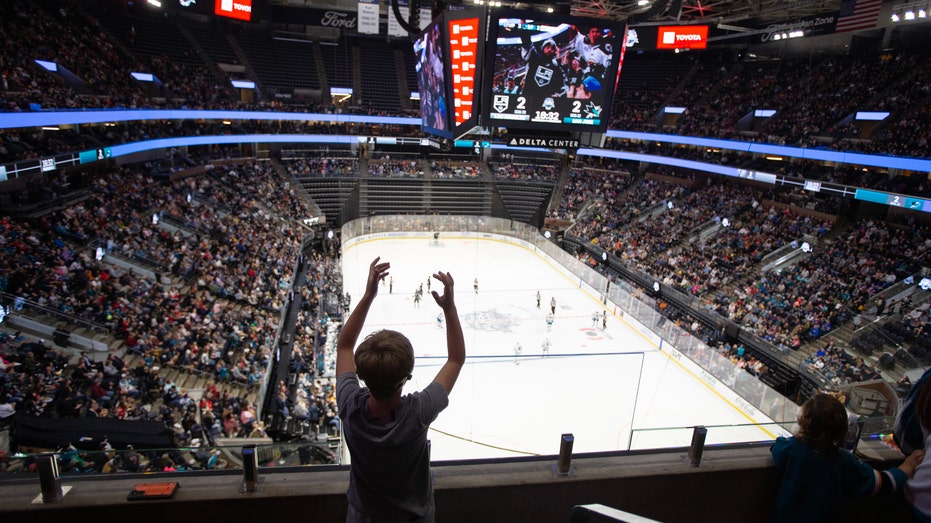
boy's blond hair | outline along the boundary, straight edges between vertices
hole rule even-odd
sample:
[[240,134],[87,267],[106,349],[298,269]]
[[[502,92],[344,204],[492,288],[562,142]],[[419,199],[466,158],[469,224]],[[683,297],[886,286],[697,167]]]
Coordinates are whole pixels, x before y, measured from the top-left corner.
[[399,332],[385,329],[370,334],[362,341],[355,352],[354,357],[358,377],[363,380],[375,398],[379,400],[390,399],[403,385],[410,378],[414,363],[414,355],[412,345],[408,338]]

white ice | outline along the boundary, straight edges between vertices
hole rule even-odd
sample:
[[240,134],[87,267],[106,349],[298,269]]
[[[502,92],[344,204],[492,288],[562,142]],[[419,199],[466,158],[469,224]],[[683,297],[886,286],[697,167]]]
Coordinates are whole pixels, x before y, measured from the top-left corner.
[[[449,271],[455,280],[455,296],[465,335],[468,362],[450,395],[449,406],[431,426],[432,460],[444,460],[557,454],[562,433],[574,434],[573,452],[585,452],[689,446],[693,425],[709,426],[707,443],[773,440],[772,427],[756,427],[740,410],[634,330],[622,318],[609,313],[605,330],[592,317],[606,310],[597,297],[588,294],[554,268],[551,261],[527,249],[497,240],[460,237],[445,232],[439,242],[421,238],[382,238],[366,240],[348,247],[342,256],[344,288],[352,297],[353,306],[363,292],[369,265],[376,256],[391,263],[390,280],[381,287],[360,336],[382,328],[398,329],[411,339],[417,358],[412,380],[405,387],[405,393],[424,388],[445,360],[445,326],[438,325],[439,308],[427,291],[427,278],[436,271]],[[555,320],[550,331],[545,321],[552,297],[556,300]],[[424,284],[424,296],[417,309],[412,296],[420,284]],[[542,352],[545,339],[552,343],[548,356]],[[431,290],[443,290],[435,279]],[[539,309],[536,303],[537,290],[542,295]],[[477,277],[478,293],[472,288]]]

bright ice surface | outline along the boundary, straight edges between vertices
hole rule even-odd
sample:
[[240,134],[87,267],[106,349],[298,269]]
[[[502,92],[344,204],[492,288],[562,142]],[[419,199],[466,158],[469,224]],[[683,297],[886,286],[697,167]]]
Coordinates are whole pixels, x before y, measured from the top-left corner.
[[[445,358],[445,326],[438,325],[439,308],[427,290],[427,279],[436,271],[450,272],[455,280],[456,300],[464,331],[468,360],[445,409],[431,427],[432,460],[436,460],[558,454],[561,433],[574,434],[573,453],[688,446],[694,425],[709,426],[707,443],[773,440],[772,428],[753,427],[740,410],[630,327],[623,318],[608,314],[606,329],[601,328],[602,303],[552,267],[552,262],[525,248],[496,240],[459,237],[444,232],[439,241],[421,238],[381,238],[362,241],[345,249],[342,260],[345,290],[351,294],[353,307],[363,292],[369,264],[376,256],[391,263],[391,271],[372,307],[360,338],[383,327],[398,330],[410,337],[417,358],[412,380],[405,387],[405,392],[420,390],[431,382]],[[414,306],[414,291],[423,283],[425,293],[418,308]],[[550,309],[551,298],[555,298],[555,316],[550,330],[545,318]],[[546,356],[542,345],[548,338],[551,346]],[[430,290],[443,290],[433,279]],[[541,295],[539,309],[535,294]]]

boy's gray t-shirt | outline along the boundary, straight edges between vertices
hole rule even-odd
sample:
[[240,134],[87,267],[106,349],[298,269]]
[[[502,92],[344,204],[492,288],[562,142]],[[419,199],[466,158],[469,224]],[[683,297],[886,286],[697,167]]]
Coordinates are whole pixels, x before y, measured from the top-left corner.
[[337,402],[342,429],[351,457],[351,468],[348,501],[359,513],[408,520],[419,517],[432,519],[434,511],[433,488],[429,465],[429,454],[426,443],[429,425],[448,404],[448,394],[440,383],[432,382],[422,391],[403,396],[391,422],[382,424],[370,418],[366,404],[370,395],[369,390],[362,388],[355,372],[349,372],[337,377]]

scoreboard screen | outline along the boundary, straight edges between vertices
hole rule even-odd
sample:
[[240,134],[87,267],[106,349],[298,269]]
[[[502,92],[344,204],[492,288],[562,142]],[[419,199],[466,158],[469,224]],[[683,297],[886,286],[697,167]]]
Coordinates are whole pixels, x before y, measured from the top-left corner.
[[465,9],[454,11],[447,11],[437,16],[414,41],[415,65],[418,77],[422,123],[425,132],[451,139],[455,139],[471,131],[478,123],[480,103],[479,99],[484,53],[485,23],[480,11]]
[[539,13],[521,12],[505,12],[491,17],[489,29],[487,58],[488,68],[485,75],[484,94],[486,125],[501,127],[561,131],[604,132],[608,124],[620,64],[624,33],[623,25],[614,21],[561,16],[547,17]]
[[418,77],[422,126],[425,132],[440,135],[448,138],[451,134],[448,111],[446,77],[446,67],[441,20],[438,18],[426,28],[414,42],[415,67]]
[[449,13],[447,22],[449,50],[450,73],[453,105],[452,110],[454,127],[461,128],[465,126],[474,127],[477,120],[476,85],[481,76],[478,68],[481,45],[484,38],[480,16],[466,16],[462,18],[454,18],[455,13]]

